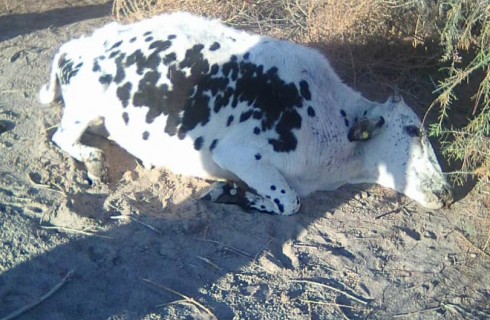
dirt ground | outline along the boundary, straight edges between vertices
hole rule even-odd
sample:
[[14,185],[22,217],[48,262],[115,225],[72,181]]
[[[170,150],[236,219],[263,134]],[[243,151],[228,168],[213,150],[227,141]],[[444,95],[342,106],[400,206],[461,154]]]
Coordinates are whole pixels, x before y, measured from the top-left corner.
[[289,218],[256,213],[246,213],[237,207],[207,203],[196,199],[210,183],[205,181],[178,176],[164,170],[143,170],[134,158],[92,132],[85,135],[86,142],[97,145],[107,152],[111,181],[106,185],[91,186],[81,165],[58,150],[50,141],[61,114],[61,104],[43,107],[37,102],[37,91],[48,78],[51,59],[61,43],[88,32],[110,20],[111,4],[104,1],[50,1],[4,0],[0,5],[0,318],[7,319],[17,311],[19,319],[415,319],[490,319],[490,277],[488,240],[490,202],[488,193],[456,191],[458,200],[449,210],[426,210],[392,191],[369,185],[347,186],[333,192],[318,192],[304,199],[300,213]]

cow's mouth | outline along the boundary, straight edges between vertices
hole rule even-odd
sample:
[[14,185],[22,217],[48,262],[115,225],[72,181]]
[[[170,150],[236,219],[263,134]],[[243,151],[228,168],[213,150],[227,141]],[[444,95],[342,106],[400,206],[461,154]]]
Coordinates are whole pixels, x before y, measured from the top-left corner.
[[453,194],[451,189],[449,186],[445,185],[439,190],[435,191],[434,190],[434,194],[439,200],[442,204],[442,207],[447,208],[449,208],[454,202]]

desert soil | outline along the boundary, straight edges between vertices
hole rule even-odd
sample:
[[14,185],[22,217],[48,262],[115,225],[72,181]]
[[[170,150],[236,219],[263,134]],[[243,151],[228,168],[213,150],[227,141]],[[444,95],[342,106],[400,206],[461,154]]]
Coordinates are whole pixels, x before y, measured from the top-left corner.
[[0,319],[18,311],[18,319],[415,319],[484,319],[490,317],[490,277],[488,239],[490,203],[488,193],[474,191],[457,193],[458,200],[450,209],[426,210],[392,191],[369,185],[346,186],[334,192],[318,192],[304,199],[300,213],[289,218],[244,211],[237,207],[203,202],[197,199],[210,182],[175,175],[165,170],[143,170],[135,159],[93,131],[84,135],[84,141],[101,147],[108,153],[110,183],[91,186],[81,166],[49,142],[61,115],[61,103],[44,108],[37,102],[37,91],[47,81],[52,57],[63,42],[86,33],[111,20],[111,4],[104,1],[50,1],[5,0],[0,5]]

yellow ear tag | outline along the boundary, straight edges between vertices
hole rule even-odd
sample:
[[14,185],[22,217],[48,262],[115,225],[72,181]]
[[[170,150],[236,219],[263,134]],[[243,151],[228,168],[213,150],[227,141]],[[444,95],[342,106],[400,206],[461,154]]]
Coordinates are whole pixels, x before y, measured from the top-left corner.
[[368,131],[364,131],[363,133],[362,131],[362,138],[363,140],[367,140],[369,137],[369,133]]

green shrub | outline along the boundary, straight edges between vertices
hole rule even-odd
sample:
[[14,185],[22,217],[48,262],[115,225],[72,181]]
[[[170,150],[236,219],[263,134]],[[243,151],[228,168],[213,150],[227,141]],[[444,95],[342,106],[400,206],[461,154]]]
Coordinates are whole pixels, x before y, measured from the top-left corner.
[[[440,108],[439,122],[431,125],[431,134],[440,137],[442,141],[442,150],[448,157],[462,162],[461,170],[454,172],[454,177],[458,183],[470,176],[478,178],[480,186],[489,184],[490,180],[490,23],[490,4],[485,0],[446,0],[439,3],[439,19],[444,22],[440,28],[440,42],[444,49],[444,53],[441,61],[449,66],[442,70],[445,74],[445,79],[439,82],[436,92],[438,96],[432,105]],[[445,124],[445,120],[449,117],[458,99],[456,91],[461,88],[471,95],[471,105],[465,106],[468,116],[468,123],[459,129],[451,124]]]

